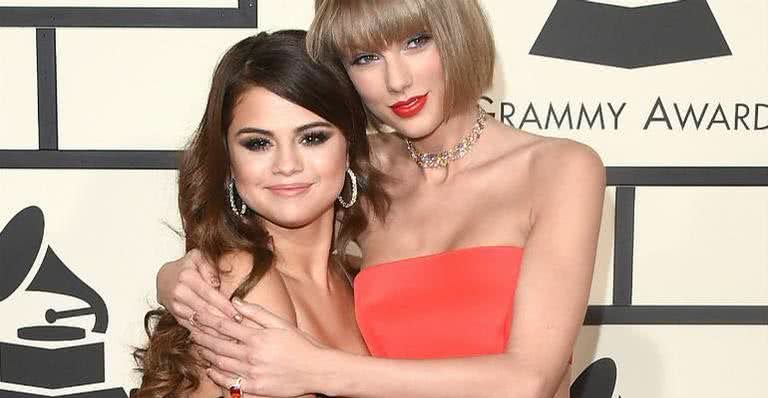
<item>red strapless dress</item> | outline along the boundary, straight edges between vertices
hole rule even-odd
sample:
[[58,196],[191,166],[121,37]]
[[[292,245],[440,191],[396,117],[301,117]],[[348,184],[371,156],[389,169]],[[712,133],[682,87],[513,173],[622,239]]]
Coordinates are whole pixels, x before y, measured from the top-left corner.
[[523,249],[510,246],[489,246],[461,249],[365,267],[354,280],[355,309],[358,326],[371,354],[378,357],[418,359],[469,356],[500,353],[506,349],[513,312],[513,304]]

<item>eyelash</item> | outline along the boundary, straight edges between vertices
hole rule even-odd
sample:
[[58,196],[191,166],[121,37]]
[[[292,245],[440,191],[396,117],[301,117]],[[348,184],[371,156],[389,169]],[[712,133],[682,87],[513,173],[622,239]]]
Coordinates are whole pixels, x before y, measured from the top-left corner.
[[313,132],[309,132],[302,136],[301,142],[305,145],[310,146],[320,145],[328,140],[329,136],[326,132],[318,131]]
[[[329,136],[326,132],[318,131],[314,132],[310,132],[303,134],[300,140],[300,143],[308,147],[320,145],[328,140]],[[265,151],[274,144],[270,139],[261,137],[256,137],[246,140],[243,144],[248,150],[255,151]]]
[[243,143],[243,146],[252,151],[266,151],[267,147],[272,145],[271,141],[268,139],[260,137],[248,139]]
[[[420,33],[406,40],[406,49],[415,49],[420,48],[427,44],[432,38],[432,36],[426,33]],[[366,65],[375,60],[377,56],[376,54],[362,54],[352,59],[351,65]],[[410,47],[411,43],[416,43],[416,46]]]
[[425,33],[420,33],[409,39],[406,43],[406,47],[408,47],[408,44],[419,41],[419,43],[414,47],[412,48],[418,48],[422,47],[430,41],[432,37],[429,34]]

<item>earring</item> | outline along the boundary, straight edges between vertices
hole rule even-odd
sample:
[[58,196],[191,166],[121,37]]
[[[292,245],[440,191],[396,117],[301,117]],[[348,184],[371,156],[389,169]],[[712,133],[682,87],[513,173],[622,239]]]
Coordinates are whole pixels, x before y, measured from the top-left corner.
[[356,203],[358,192],[357,180],[356,176],[352,170],[348,168],[346,173],[350,176],[351,182],[351,198],[349,202],[346,202],[342,197],[341,193],[339,193],[338,200],[343,208],[350,208]]
[[242,202],[242,206],[239,212],[235,203],[234,182],[234,177],[231,177],[228,183],[228,195],[231,209],[234,214],[241,217],[246,213],[247,207],[244,201]]

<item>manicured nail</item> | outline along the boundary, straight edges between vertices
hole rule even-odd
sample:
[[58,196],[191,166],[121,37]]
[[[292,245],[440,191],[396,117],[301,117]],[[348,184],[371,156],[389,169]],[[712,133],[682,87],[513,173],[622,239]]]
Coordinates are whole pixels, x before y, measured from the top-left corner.
[[243,321],[243,317],[240,313],[236,313],[233,317],[233,318],[237,323],[241,323]]
[[242,300],[240,298],[236,297],[235,296],[232,300],[232,301],[235,305],[242,306],[243,304]]

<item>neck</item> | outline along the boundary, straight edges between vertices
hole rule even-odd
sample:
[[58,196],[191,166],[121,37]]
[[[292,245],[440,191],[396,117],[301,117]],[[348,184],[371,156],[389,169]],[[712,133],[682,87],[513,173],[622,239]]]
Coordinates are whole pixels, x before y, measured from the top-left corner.
[[332,207],[317,219],[308,225],[296,228],[286,228],[265,221],[265,227],[273,239],[274,250],[276,257],[275,266],[280,273],[287,277],[306,282],[327,286],[330,272],[328,267],[331,247],[333,237],[334,211]]
[[426,153],[432,153],[451,148],[464,136],[470,133],[475,123],[477,116],[476,105],[472,105],[455,113],[429,134],[419,139],[411,140],[414,146],[419,152]]

